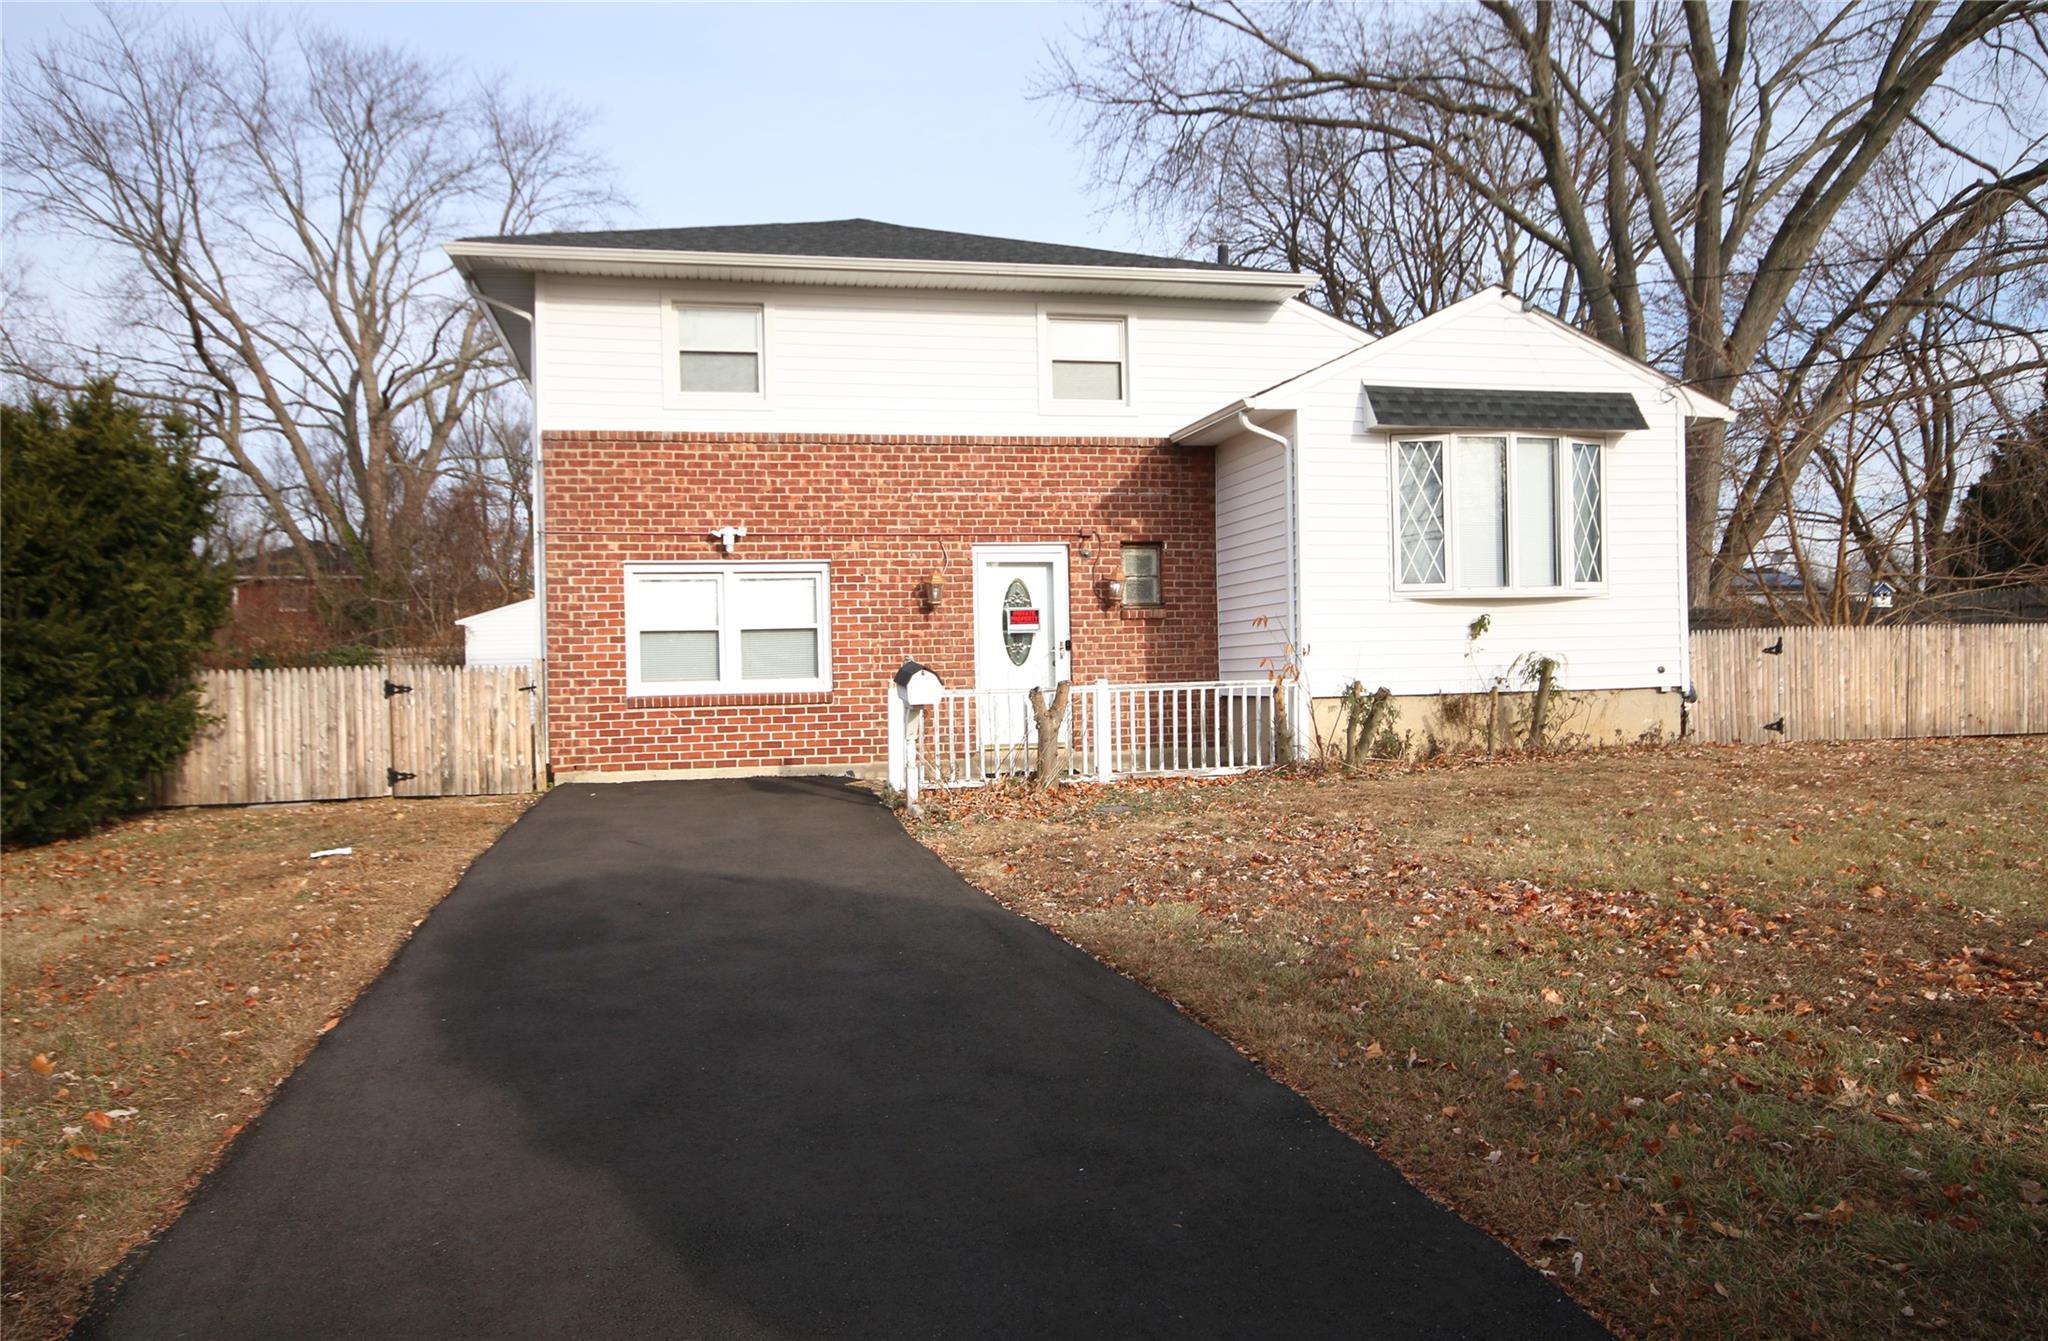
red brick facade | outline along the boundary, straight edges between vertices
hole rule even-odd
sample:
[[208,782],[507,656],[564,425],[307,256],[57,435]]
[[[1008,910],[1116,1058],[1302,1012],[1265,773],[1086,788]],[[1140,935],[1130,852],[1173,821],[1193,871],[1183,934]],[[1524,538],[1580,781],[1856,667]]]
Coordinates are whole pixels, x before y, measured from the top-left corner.
[[[549,744],[552,766],[563,773],[877,765],[886,758],[886,683],[904,659],[914,656],[956,686],[973,683],[972,551],[975,544],[1047,542],[1069,546],[1072,675],[1076,681],[1214,678],[1217,668],[1213,456],[1208,450],[1132,438],[983,438],[791,434],[550,432],[543,435]],[[711,528],[746,525],[731,560],[829,561],[834,689],[822,694],[629,698],[626,694],[622,565],[633,562],[725,559]],[[1105,603],[1099,585],[1118,570],[1120,543],[1163,544],[1162,607],[1137,611]],[[945,577],[945,596],[928,611],[920,591],[934,569]]]

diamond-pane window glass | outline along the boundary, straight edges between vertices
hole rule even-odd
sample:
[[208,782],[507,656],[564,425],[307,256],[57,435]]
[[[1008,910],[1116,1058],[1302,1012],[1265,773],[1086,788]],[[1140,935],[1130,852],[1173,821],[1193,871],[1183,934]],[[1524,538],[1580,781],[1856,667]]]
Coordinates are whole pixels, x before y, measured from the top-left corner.
[[1515,440],[1513,520],[1513,581],[1518,588],[1559,586],[1557,439],[1520,437]]
[[1443,446],[1440,441],[1408,441],[1397,443],[1397,485],[1399,500],[1399,527],[1398,564],[1401,584],[1416,586],[1442,585],[1446,577]]
[[1159,606],[1162,602],[1161,579],[1161,546],[1154,544],[1129,544],[1121,547],[1121,564],[1124,604],[1130,606]]
[[1506,503],[1507,441],[1505,437],[1459,437],[1456,446],[1454,486],[1456,585],[1462,589],[1497,589],[1507,586],[1507,512]]
[[679,305],[677,311],[679,342],[680,389],[686,393],[758,395],[761,391],[762,308]]
[[1604,579],[1604,540],[1602,520],[1603,483],[1601,446],[1596,443],[1577,442],[1572,444],[1573,474],[1572,503],[1573,525],[1573,578],[1578,583],[1598,583]]

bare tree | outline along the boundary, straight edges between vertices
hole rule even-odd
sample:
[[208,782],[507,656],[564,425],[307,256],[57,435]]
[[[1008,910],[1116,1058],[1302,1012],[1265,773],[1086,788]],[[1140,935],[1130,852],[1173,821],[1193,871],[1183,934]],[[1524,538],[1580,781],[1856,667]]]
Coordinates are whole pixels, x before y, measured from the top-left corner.
[[[1084,110],[1108,181],[1158,208],[1156,186],[1185,165],[1229,161],[1247,126],[1340,136],[1381,163],[1372,185],[1422,166],[1498,216],[1524,253],[1555,266],[1554,289],[1534,295],[1625,355],[1662,362],[1688,384],[1731,404],[1767,353],[1797,379],[1798,401],[1819,407],[1813,422],[1775,410],[1778,447],[1766,457],[1731,458],[1724,424],[1704,421],[1693,428],[1687,455],[1687,542],[1695,601],[1724,597],[1791,504],[1796,484],[1847,398],[1856,368],[1889,348],[1916,315],[1984,273],[1985,244],[2015,209],[2035,209],[2042,181],[2045,0],[1843,3],[1825,8],[1588,0],[1570,5],[1484,0],[1468,9],[1249,5],[1230,0],[1180,0],[1107,7],[1079,51],[1056,56],[1055,86]],[[1843,221],[1887,156],[1906,143],[1918,148],[1931,198],[1900,243],[1859,257],[1841,247]],[[1842,308],[1808,322],[1817,337],[1805,348],[1786,349],[1787,317],[1819,262],[1859,268]],[[1723,528],[1723,489],[1740,484]]]
[[9,373],[53,386],[111,373],[125,391],[182,411],[256,491],[311,577],[319,576],[314,541],[323,536],[345,547],[372,598],[396,619],[454,444],[479,402],[512,375],[476,306],[465,300],[436,244],[456,232],[506,233],[572,224],[613,205],[606,167],[582,146],[583,112],[462,77],[391,47],[359,43],[304,24],[241,23],[222,31],[190,27],[161,13],[102,10],[97,24],[8,65],[4,159],[15,224],[87,242],[105,267],[74,304],[100,316],[98,332],[71,328],[30,348],[10,327],[3,353]]

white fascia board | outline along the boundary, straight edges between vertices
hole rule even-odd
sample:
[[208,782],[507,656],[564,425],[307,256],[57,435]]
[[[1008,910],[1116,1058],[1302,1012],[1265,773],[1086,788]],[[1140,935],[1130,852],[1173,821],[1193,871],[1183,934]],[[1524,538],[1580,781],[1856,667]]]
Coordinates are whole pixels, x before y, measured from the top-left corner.
[[730,278],[761,282],[836,284],[902,287],[1178,294],[1228,300],[1276,302],[1291,298],[1311,285],[1314,277],[1301,273],[1124,266],[1054,265],[678,251],[455,241],[442,246],[464,274],[480,264],[551,272],[707,279]]

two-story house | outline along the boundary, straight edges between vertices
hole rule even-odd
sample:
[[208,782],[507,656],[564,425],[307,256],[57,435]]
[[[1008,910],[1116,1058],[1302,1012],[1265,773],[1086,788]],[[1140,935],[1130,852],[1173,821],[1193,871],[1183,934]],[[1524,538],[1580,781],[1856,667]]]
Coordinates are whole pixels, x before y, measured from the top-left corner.
[[1295,676],[1323,717],[1352,680],[1387,686],[1422,713],[1435,698],[1484,690],[1528,653],[1556,657],[1597,738],[1675,731],[1687,667],[1682,476],[1685,419],[1729,412],[1495,288],[1379,340],[1299,302],[1306,275],[847,220],[821,223],[527,235],[453,242],[448,249],[533,392],[548,754],[559,778],[878,770],[887,751],[885,698],[892,671],[913,657],[958,686]]

